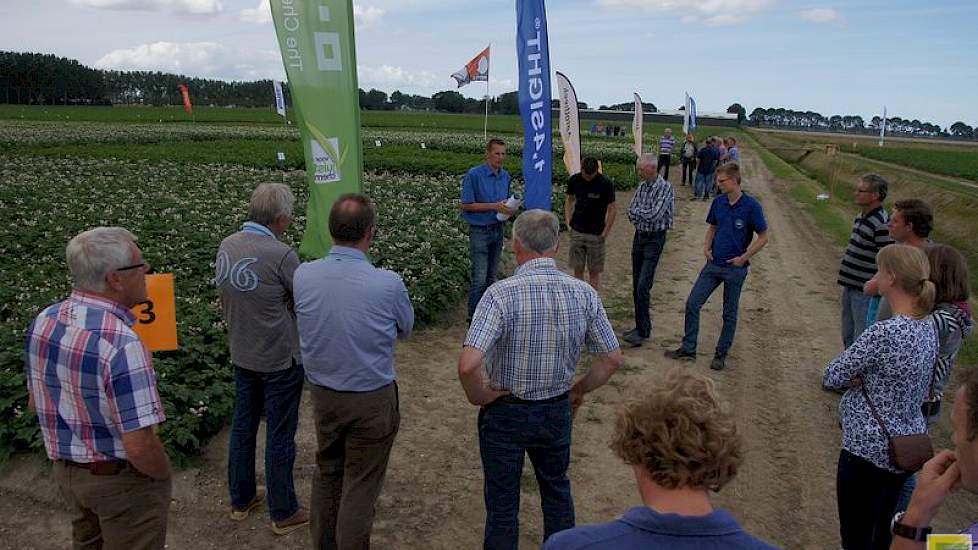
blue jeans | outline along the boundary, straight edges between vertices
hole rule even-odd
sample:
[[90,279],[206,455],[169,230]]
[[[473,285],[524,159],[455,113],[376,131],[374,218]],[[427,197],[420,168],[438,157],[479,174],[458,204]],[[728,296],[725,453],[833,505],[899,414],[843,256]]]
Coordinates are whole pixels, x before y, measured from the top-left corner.
[[693,191],[694,198],[707,197],[713,189],[713,185],[714,171],[706,174],[697,171],[694,184],[694,193]]
[[635,312],[635,327],[641,337],[650,338],[652,325],[650,314],[650,291],[653,284],[656,268],[666,240],[666,231],[650,232],[644,232],[636,231],[633,238],[632,249],[632,266],[633,300]]
[[503,232],[503,223],[490,226],[480,226],[470,225],[471,284],[468,300],[468,318],[472,317],[478,304],[487,288],[495,282],[504,237]]
[[732,346],[737,324],[739,301],[744,282],[748,273],[748,266],[737,267],[733,266],[720,267],[709,261],[701,271],[686,301],[685,314],[685,335],[682,342],[682,350],[695,354],[697,346],[700,314],[701,308],[721,283],[724,285],[723,298],[722,328],[715,354],[724,357]]
[[262,373],[235,366],[236,399],[228,452],[228,475],[231,503],[234,508],[244,509],[256,495],[255,463],[256,439],[262,414],[266,413],[266,430],[265,468],[268,508],[272,521],[281,521],[290,517],[297,511],[299,505],[294,491],[293,470],[296,454],[295,438],[298,422],[298,412],[304,381],[304,368],[294,364],[290,368],[270,373]]
[[871,297],[866,295],[859,289],[848,287],[843,287],[842,298],[842,337],[845,348],[849,348],[852,344],[866,328],[866,319]]
[[484,493],[486,512],[484,549],[518,549],[520,488],[525,454],[529,455],[540,491],[544,522],[544,541],[555,533],[575,526],[574,506],[567,472],[570,461],[571,429],[572,419],[569,399],[565,397],[557,401],[533,403],[506,396],[482,408],[478,417],[480,451],[484,473]]

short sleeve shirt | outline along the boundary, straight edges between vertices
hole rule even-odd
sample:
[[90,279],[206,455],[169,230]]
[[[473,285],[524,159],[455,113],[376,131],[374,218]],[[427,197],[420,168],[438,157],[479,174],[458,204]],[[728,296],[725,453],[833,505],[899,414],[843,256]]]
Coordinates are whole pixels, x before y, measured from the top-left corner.
[[[497,172],[493,172],[488,165],[484,163],[469,170],[463,178],[461,196],[461,204],[482,203],[497,203],[510,197],[511,179],[509,173],[504,169],[500,168]],[[468,212],[463,211],[462,216],[465,221],[474,226],[488,226],[500,223],[496,216],[496,212],[489,211],[485,212]]]
[[577,232],[599,235],[604,231],[607,210],[609,205],[616,202],[614,184],[602,174],[598,174],[590,181],[585,180],[581,174],[576,174],[568,179],[567,195],[575,197],[574,211],[571,220],[571,228]]
[[707,223],[716,226],[712,247],[713,263],[719,266],[728,266],[730,260],[744,254],[747,250],[755,233],[762,233],[767,231],[768,226],[760,203],[744,191],[735,204],[731,205],[726,194],[719,195],[711,205],[707,218]]

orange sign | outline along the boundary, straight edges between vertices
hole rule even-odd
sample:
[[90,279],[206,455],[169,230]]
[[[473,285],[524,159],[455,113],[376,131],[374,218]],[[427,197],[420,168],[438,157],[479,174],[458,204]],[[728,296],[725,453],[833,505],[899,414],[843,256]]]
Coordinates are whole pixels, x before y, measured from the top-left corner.
[[176,325],[174,284],[173,273],[146,275],[147,294],[149,299],[136,305],[132,310],[137,319],[133,329],[140,337],[145,346],[151,351],[165,351],[178,349]]

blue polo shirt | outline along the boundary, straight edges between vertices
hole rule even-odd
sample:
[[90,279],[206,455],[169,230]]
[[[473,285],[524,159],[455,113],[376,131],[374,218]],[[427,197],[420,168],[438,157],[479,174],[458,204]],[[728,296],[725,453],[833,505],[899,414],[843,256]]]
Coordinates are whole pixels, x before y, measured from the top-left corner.
[[719,266],[729,266],[728,261],[745,253],[749,246],[755,233],[762,233],[767,231],[767,224],[761,204],[751,196],[744,191],[741,196],[732,206],[726,194],[719,195],[712,203],[707,218],[706,222],[717,227],[712,244],[713,264]]
[[768,550],[777,549],[750,535],[741,528],[730,513],[718,509],[704,516],[683,516],[676,514],[662,514],[645,506],[629,509],[620,519],[604,524],[579,527],[555,533],[544,543],[543,550],[591,550],[604,549],[627,550],[664,549],[673,550]]
[[[469,170],[464,177],[462,184],[461,202],[465,204],[474,203],[494,203],[510,198],[510,175],[505,169],[501,168],[495,174],[486,162]],[[501,223],[496,217],[496,212],[492,211],[482,212],[468,212],[463,211],[462,216],[465,221],[474,226],[487,226]]]

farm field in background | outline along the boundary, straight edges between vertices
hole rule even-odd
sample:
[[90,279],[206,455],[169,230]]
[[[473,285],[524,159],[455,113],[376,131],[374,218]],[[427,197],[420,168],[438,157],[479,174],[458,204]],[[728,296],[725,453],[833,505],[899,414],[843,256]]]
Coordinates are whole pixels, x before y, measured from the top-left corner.
[[[6,222],[0,229],[0,277],[10,282],[0,290],[0,462],[14,450],[41,449],[36,419],[27,410],[22,358],[23,336],[28,324],[41,308],[65,296],[70,287],[62,256],[68,238],[94,225],[120,225],[133,230],[155,270],[175,273],[180,350],[154,354],[168,420],[161,433],[173,458],[184,464],[229,418],[233,394],[225,336],[216,289],[212,286],[213,256],[222,238],[240,227],[252,189],[262,181],[285,181],[297,195],[296,219],[285,239],[297,244],[304,227],[307,194],[298,132],[272,112],[256,109],[197,109],[197,122],[189,122],[182,110],[161,108],[0,107],[0,170],[0,214]],[[466,230],[457,213],[461,174],[483,160],[482,116],[367,111],[364,115],[365,190],[377,203],[381,225],[371,256],[380,265],[403,275],[421,323],[429,323],[457,304],[467,288],[469,265]],[[583,153],[602,158],[606,172],[622,190],[636,185],[631,139],[589,135],[585,132]],[[518,117],[491,116],[490,129],[510,144],[505,166],[514,176],[514,189],[521,192],[521,125]],[[555,136],[554,208],[561,210],[565,177],[559,137]],[[645,132],[647,150],[666,126],[647,124]],[[276,162],[276,151],[288,154],[284,167]]]

